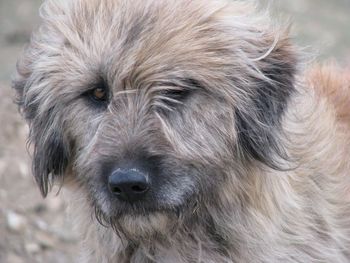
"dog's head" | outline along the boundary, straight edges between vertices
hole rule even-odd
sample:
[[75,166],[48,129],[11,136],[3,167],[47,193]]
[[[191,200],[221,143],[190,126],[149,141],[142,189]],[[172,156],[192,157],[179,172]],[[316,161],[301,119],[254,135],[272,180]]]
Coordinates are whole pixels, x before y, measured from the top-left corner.
[[[126,1],[95,0],[89,1],[53,0],[46,2],[42,10],[43,24],[35,34],[18,65],[17,75],[13,83],[18,95],[20,107],[30,127],[30,140],[34,146],[33,167],[34,175],[43,195],[47,194],[54,181],[62,182],[67,176],[85,193],[100,217],[115,225],[133,216],[148,219],[153,228],[159,227],[154,219],[184,215],[191,218],[199,208],[202,212],[207,206],[216,207],[220,204],[220,192],[226,184],[239,186],[249,167],[258,162],[273,167],[278,167],[277,156],[284,154],[278,142],[280,120],[293,89],[296,60],[285,30],[275,30],[266,17],[255,12],[252,7],[238,2],[224,1],[152,0]],[[235,199],[235,187],[228,198]]]

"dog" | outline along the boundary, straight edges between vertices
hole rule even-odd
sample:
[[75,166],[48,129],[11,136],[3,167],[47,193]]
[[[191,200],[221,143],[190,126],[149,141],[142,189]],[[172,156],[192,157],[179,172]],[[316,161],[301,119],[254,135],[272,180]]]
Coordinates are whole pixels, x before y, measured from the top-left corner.
[[350,154],[350,83],[348,74],[334,66],[311,66],[307,70],[300,51],[292,42],[288,33],[288,25],[277,25],[266,12],[259,11],[253,3],[223,0],[88,0],[47,0],[41,10],[42,22],[18,63],[13,85],[17,93],[19,107],[30,128],[29,140],[33,147],[33,174],[43,196],[47,195],[53,185],[61,186],[81,235],[82,252],[76,254],[79,262],[125,262],[204,263],[239,262],[350,262],[350,204],[349,200]]

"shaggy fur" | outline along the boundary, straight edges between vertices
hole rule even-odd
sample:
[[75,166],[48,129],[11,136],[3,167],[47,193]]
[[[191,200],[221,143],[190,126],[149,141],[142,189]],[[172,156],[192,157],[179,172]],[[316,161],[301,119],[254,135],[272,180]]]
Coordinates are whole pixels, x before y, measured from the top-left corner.
[[[30,127],[30,141],[33,146],[33,173],[43,195],[47,194],[54,183],[63,185],[82,237],[82,251],[80,262],[90,263],[193,262],[217,263],[226,262],[350,262],[350,174],[350,112],[349,77],[334,68],[316,68],[305,74],[300,69],[298,55],[288,36],[287,28],[274,26],[266,13],[256,11],[254,6],[237,1],[171,0],[47,0],[41,10],[42,23],[19,62],[13,85],[17,92],[19,105]],[[132,166],[136,164],[145,168],[152,183],[151,193],[143,200],[133,204],[118,200],[107,190],[107,177],[115,167]],[[91,99],[91,91],[97,88],[104,89],[108,96],[104,102]]]

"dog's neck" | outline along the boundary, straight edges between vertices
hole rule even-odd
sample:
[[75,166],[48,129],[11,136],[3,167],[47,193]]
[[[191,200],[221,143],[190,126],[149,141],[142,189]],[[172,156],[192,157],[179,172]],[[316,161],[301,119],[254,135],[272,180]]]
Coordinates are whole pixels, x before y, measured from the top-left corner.
[[[169,236],[165,236],[155,235],[148,239],[143,239],[136,241],[131,241],[119,236],[110,229],[106,228],[102,230],[100,226],[97,226],[99,230],[95,231],[98,237],[99,246],[106,246],[104,247],[110,249],[101,255],[100,247],[95,251],[89,251],[90,254],[94,255],[94,262],[105,262],[131,263],[158,262],[176,262],[180,263],[197,262],[233,262],[228,252],[232,249],[226,248],[228,245],[225,240],[220,234],[215,232],[215,227],[203,226],[198,226],[192,225],[190,229],[188,226],[180,227],[176,233],[169,234]],[[96,246],[89,245],[89,249]],[[110,245],[111,243],[115,244],[115,247]]]
[[[90,263],[94,262],[109,263],[135,263],[160,262],[173,263],[204,262],[208,263],[225,262],[233,262],[232,257],[228,251],[232,254],[232,249],[222,233],[213,219],[200,220],[184,222],[181,226],[167,235],[156,234],[151,237],[135,240],[131,240],[123,237],[121,233],[115,232],[112,228],[103,226],[88,212],[87,206],[88,204],[76,206],[74,202],[70,202],[70,215],[73,215],[77,222],[75,224],[78,228],[77,230],[83,240],[81,257],[79,262]],[[73,196],[78,193],[69,191],[69,194],[63,194],[71,200],[79,197]]]

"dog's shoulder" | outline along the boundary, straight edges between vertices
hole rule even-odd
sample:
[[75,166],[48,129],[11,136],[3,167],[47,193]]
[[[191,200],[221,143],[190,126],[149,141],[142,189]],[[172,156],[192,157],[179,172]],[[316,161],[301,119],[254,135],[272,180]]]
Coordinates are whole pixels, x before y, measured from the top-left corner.
[[307,72],[306,77],[309,86],[313,88],[316,94],[320,96],[325,97],[334,108],[337,115],[337,120],[347,124],[350,129],[350,68],[345,69],[341,67],[335,63],[328,63],[330,64],[316,65],[312,66],[310,70]]

